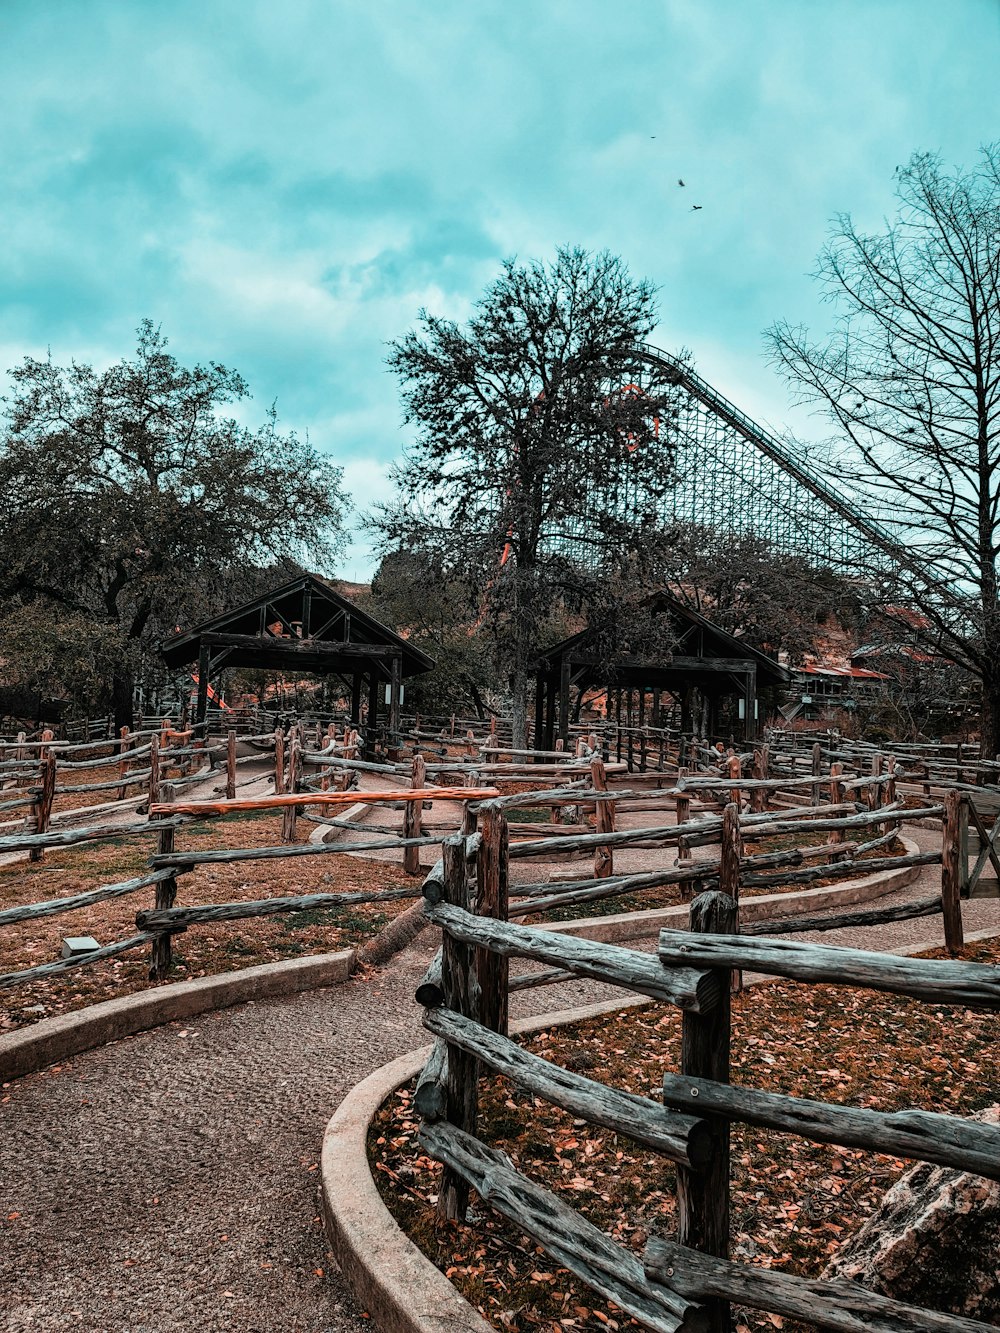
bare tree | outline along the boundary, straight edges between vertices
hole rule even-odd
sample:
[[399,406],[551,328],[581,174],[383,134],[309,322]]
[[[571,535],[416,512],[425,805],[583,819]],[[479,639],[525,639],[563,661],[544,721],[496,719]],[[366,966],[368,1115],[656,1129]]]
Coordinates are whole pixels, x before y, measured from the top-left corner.
[[1000,540],[1000,147],[985,147],[974,169],[947,171],[938,155],[918,154],[897,171],[898,214],[881,232],[866,235],[845,214],[836,219],[831,239],[820,256],[817,276],[836,313],[833,331],[817,342],[804,329],[781,322],[768,333],[774,359],[805,401],[820,404],[839,429],[841,443],[830,464],[831,478],[878,519],[892,540],[874,553],[867,575],[889,596],[919,608],[930,623],[921,633],[928,646],[972,675],[981,686],[981,739],[986,755],[1000,752],[1000,612],[997,564]]

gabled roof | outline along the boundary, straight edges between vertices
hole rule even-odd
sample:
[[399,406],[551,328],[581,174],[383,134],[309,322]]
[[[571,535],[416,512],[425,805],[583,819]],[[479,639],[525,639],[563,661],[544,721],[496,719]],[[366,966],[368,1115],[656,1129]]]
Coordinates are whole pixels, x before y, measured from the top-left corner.
[[[677,658],[683,661],[686,670],[697,670],[690,664],[695,657],[708,663],[715,660],[751,662],[757,667],[758,679],[763,684],[787,684],[791,678],[790,672],[771,657],[721,628],[667,592],[660,591],[648,599],[644,606],[648,610],[669,616],[678,632],[680,642],[676,653],[666,652],[649,659],[648,666],[657,671],[670,671]],[[587,628],[540,652],[535,665],[540,670],[553,669],[564,657],[582,664],[594,656],[589,650],[596,638],[596,631]],[[642,664],[636,658],[627,658],[627,663],[632,670],[640,670]],[[685,639],[691,640],[690,646],[683,644]]]
[[301,671],[340,671],[388,663],[394,656],[401,659],[403,677],[431,670],[435,661],[394,631],[367,614],[318,576],[305,574],[219,615],[160,642],[160,654],[169,666],[178,667],[197,660],[203,643],[230,650],[226,665],[246,665],[281,669],[289,666]]

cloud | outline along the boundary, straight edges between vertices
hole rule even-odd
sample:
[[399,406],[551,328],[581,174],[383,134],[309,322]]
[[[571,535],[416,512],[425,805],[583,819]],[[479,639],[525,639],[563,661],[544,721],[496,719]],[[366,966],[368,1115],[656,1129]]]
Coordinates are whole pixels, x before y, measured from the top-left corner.
[[5,92],[5,171],[0,183],[4,244],[0,266],[0,354],[10,366],[28,352],[107,363],[131,351],[135,326],[146,314],[160,322],[180,360],[219,359],[240,369],[256,394],[251,413],[277,400],[282,419],[349,464],[360,492],[375,495],[402,443],[395,384],[384,368],[386,343],[413,325],[421,306],[461,321],[507,255],[550,257],[561,242],[610,249],[661,288],[661,344],[691,347],[701,368],[728,381],[719,388],[779,425],[787,415],[787,395],[759,358],[760,330],[780,316],[819,324],[828,318],[808,275],[831,213],[847,207],[872,226],[892,207],[892,168],[922,146],[968,162],[991,123],[1000,32],[991,0],[955,0],[944,19],[936,0],[818,6],[775,0],[766,7],[676,0],[611,12],[598,0],[498,0],[360,5],[351,0],[217,0],[213,3],[42,5],[12,0],[4,7],[0,66]]

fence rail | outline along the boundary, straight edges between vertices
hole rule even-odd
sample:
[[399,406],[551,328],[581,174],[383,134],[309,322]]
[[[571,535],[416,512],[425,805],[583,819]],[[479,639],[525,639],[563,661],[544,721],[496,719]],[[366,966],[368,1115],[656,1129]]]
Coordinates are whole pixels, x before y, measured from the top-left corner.
[[[443,947],[417,990],[426,1028],[437,1038],[415,1094],[421,1148],[444,1166],[437,1208],[446,1217],[463,1219],[470,1187],[576,1276],[652,1329],[721,1332],[729,1327],[729,1302],[740,1301],[778,1316],[798,1316],[827,1329],[897,1333],[901,1327],[966,1333],[988,1327],[972,1320],[913,1307],[841,1282],[817,1282],[729,1261],[730,1122],[750,1123],[824,1142],[944,1165],[1000,1180],[1000,1129],[953,1116],[919,1111],[884,1113],[729,1085],[731,977],[742,967],[802,981],[887,991],[922,1001],[1000,1010],[1000,967],[964,962],[919,959],[737,934],[738,902],[724,892],[705,892],[692,903],[689,931],[662,930],[657,956],[509,923],[505,893],[487,899],[481,889],[493,866],[505,867],[513,851],[501,802],[478,806],[489,815],[474,839],[464,832],[445,839],[442,859],[423,884],[425,915],[443,931]],[[643,1263],[477,1136],[479,1080],[484,1067],[506,1076],[531,1094],[591,1123],[628,1135],[677,1164],[678,1239],[651,1239]],[[664,1076],[662,1106],[584,1077],[522,1049],[506,1036],[505,995],[525,980],[496,969],[494,960],[512,957],[550,964],[550,978],[591,977],[679,1006],[682,1011],[681,1068]],[[722,828],[738,828],[736,808],[729,805]],[[949,878],[947,853],[941,877]]]

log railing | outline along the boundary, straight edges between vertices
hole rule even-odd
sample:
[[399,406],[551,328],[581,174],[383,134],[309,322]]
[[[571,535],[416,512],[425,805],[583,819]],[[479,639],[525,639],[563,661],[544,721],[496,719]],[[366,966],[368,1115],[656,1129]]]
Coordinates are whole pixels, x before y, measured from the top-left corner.
[[[437,1207],[444,1217],[463,1219],[470,1188],[577,1277],[653,1330],[719,1332],[730,1327],[730,1302],[737,1301],[778,1316],[803,1317],[820,1328],[891,1333],[907,1328],[967,1333],[988,1327],[965,1318],[919,1309],[842,1282],[818,1282],[731,1262],[729,1254],[730,1123],[761,1125],[808,1139],[944,1165],[1000,1180],[1000,1128],[949,1115],[916,1111],[885,1113],[730,1086],[730,977],[741,968],[803,981],[892,992],[928,1002],[1000,1010],[1000,967],[905,957],[737,935],[738,903],[726,893],[708,891],[692,903],[689,931],[663,930],[657,956],[507,922],[502,908],[483,911],[480,861],[503,864],[508,842],[504,808],[495,801],[479,807],[480,831],[446,838],[441,861],[423,883],[425,915],[444,932],[442,949],[416,992],[435,1046],[414,1093],[421,1149],[444,1166]],[[504,1075],[530,1094],[587,1121],[629,1136],[677,1165],[678,1235],[649,1241],[643,1262],[477,1137],[479,1084],[483,1069]],[[526,1051],[508,1037],[495,988],[516,989],[489,961],[514,957],[546,963],[558,978],[588,977],[679,1007],[683,1016],[680,1070],[664,1075],[661,1104],[602,1084]]]
[[[301,793],[222,801],[174,801],[171,784],[163,784],[161,794],[168,798],[150,806],[149,819],[129,824],[105,824],[76,829],[23,833],[0,838],[0,852],[26,852],[39,857],[44,850],[137,836],[155,836],[159,847],[148,863],[150,873],[69,896],[0,910],[0,927],[80,910],[94,904],[152,888],[156,894],[153,907],[136,913],[136,935],[85,953],[18,971],[0,974],[0,989],[5,989],[101,961],[151,943],[150,978],[161,978],[171,969],[171,937],[192,925],[322,909],[349,908],[363,903],[390,902],[419,897],[420,886],[386,890],[297,895],[207,904],[175,905],[178,879],[200,866],[390,850],[408,851],[440,843],[438,838],[421,836],[407,839],[391,836],[347,842],[220,848],[184,852],[175,846],[175,832],[199,818],[223,816],[238,811],[286,811],[299,803],[327,807],[343,806],[357,800],[351,793]],[[495,789],[427,788],[397,792],[365,794],[370,803],[393,802],[421,803],[426,799],[463,804],[497,795]]]

